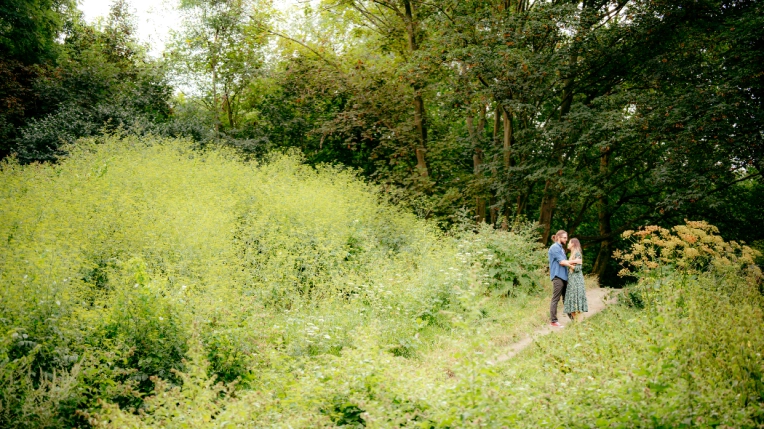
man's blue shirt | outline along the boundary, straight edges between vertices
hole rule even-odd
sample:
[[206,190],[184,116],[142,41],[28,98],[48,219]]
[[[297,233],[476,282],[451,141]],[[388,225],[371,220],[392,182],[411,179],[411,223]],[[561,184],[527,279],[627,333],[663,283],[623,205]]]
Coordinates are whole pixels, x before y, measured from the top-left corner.
[[554,243],[549,249],[548,254],[550,273],[550,279],[554,279],[556,277],[566,281],[568,280],[568,268],[560,265],[560,262],[567,260],[563,247],[558,243]]

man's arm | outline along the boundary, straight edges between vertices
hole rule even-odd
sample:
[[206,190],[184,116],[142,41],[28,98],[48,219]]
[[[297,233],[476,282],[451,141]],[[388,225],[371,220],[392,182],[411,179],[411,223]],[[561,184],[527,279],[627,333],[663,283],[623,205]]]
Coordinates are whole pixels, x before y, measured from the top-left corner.
[[576,259],[572,260],[562,260],[558,263],[562,266],[570,267],[574,267],[575,265],[582,264],[582,260],[580,259]]
[[565,253],[561,246],[560,246],[555,253],[555,259],[559,260],[559,265],[571,268],[578,264],[582,264],[582,259],[567,260]]
[[570,267],[570,261],[567,260],[565,253],[561,246],[553,246],[550,252],[550,266],[552,262],[557,262],[561,266]]

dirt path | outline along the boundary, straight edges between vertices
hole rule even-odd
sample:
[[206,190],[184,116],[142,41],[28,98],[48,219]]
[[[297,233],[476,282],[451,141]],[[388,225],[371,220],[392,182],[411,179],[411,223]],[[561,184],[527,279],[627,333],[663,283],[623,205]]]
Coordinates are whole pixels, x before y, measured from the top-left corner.
[[[589,312],[583,314],[584,319],[588,318],[598,313],[615,301],[614,293],[613,289],[605,288],[587,289],[587,296]],[[553,328],[549,324],[538,329],[530,335],[519,341],[509,346],[503,354],[499,355],[496,359],[497,362],[506,361],[527,347],[531,345],[536,338],[543,336],[556,331],[564,331],[564,328]],[[560,318],[559,323],[566,326],[571,322],[566,315],[562,314]],[[560,313],[562,309],[560,305]]]

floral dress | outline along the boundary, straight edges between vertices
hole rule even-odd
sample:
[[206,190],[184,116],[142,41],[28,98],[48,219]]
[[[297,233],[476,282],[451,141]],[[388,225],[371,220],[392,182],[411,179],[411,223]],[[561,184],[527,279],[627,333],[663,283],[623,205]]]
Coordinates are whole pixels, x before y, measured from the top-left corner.
[[[564,312],[568,314],[576,312],[588,312],[588,305],[584,279],[582,271],[582,266],[578,263],[570,273],[566,293],[564,299]],[[577,259],[582,257],[581,252],[576,252],[571,259]]]

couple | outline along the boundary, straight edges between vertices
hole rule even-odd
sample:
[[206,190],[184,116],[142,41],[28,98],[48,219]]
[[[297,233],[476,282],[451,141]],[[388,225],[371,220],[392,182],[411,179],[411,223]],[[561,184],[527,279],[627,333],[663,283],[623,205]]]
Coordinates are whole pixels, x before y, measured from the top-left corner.
[[567,232],[561,230],[551,237],[554,242],[548,252],[550,275],[554,288],[550,307],[551,321],[551,327],[564,327],[558,322],[557,311],[559,299],[563,297],[564,309],[565,313],[573,320],[579,321],[583,312],[588,312],[588,307],[583,274],[581,269],[582,263],[582,250],[579,240],[573,237],[567,247],[571,252],[571,259],[568,260],[564,249],[568,241]]

